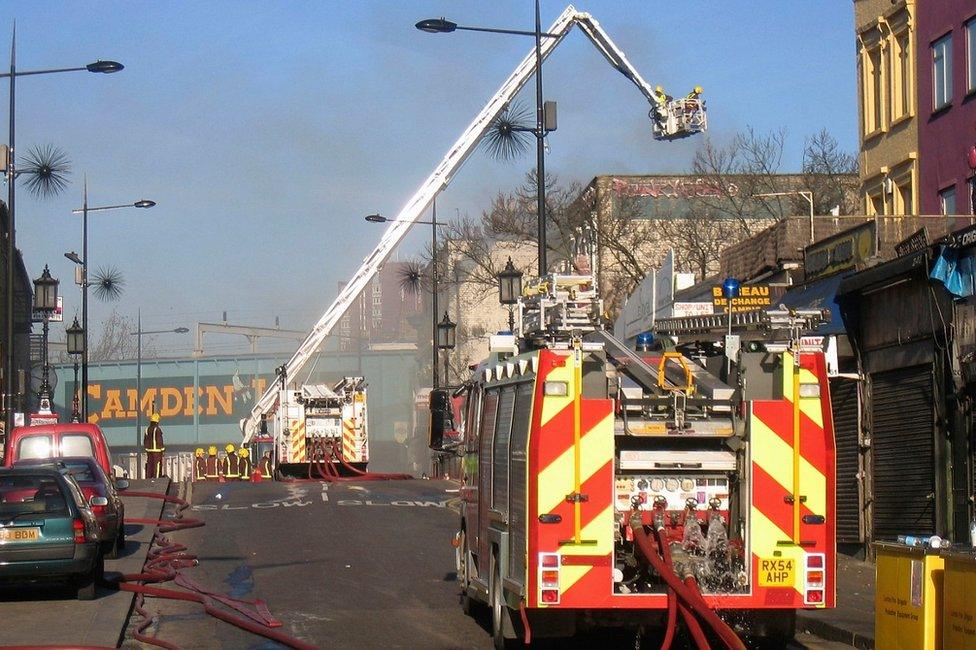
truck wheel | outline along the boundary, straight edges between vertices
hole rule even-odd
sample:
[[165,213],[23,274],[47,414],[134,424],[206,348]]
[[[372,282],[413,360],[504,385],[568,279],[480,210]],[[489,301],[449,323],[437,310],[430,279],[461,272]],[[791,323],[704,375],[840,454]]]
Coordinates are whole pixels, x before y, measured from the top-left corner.
[[463,613],[468,616],[472,615],[473,603],[468,591],[470,579],[469,566],[469,556],[466,531],[461,530],[459,534],[459,542],[456,552],[456,560],[457,578],[459,586],[461,590],[461,604]]
[[506,650],[519,647],[522,645],[512,631],[509,609],[504,599],[500,567],[495,555],[493,555],[490,585],[491,617],[491,627],[494,650]]

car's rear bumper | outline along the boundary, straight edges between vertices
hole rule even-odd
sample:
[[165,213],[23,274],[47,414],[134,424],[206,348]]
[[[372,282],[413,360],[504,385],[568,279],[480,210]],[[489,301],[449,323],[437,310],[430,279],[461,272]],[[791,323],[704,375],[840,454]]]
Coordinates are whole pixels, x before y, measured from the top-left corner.
[[0,582],[35,579],[59,578],[69,576],[87,575],[91,573],[100,551],[98,543],[88,543],[74,546],[73,556],[53,559],[45,557],[49,552],[40,550],[24,549],[5,549],[0,562]]

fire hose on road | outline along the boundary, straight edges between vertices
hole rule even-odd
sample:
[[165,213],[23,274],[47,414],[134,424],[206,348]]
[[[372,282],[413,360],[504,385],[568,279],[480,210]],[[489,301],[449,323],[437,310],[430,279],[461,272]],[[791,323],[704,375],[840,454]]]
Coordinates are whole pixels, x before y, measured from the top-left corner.
[[[645,529],[640,511],[633,511],[630,522],[636,545],[644,557],[667,584],[669,597],[669,612],[668,629],[666,633],[664,650],[668,648],[673,637],[676,624],[674,609],[679,609],[696,644],[699,649],[710,647],[698,619],[708,627],[722,642],[728,650],[745,650],[745,646],[731,627],[718,616],[705,601],[700,592],[695,578],[690,574],[680,578],[675,571],[662,525],[657,528],[657,541],[648,534]],[[676,608],[670,605],[671,600],[675,602]]]
[[[126,523],[158,526],[153,541],[155,547],[151,550],[141,573],[124,575],[109,585],[115,588],[136,593],[135,611],[146,620],[135,630],[134,637],[141,642],[170,650],[179,650],[175,644],[144,634],[154,619],[144,608],[145,595],[161,598],[201,603],[208,614],[242,629],[298,650],[313,650],[315,646],[275,629],[283,624],[271,615],[265,601],[234,598],[205,589],[180,571],[184,568],[195,566],[199,563],[195,555],[188,553],[185,545],[170,541],[164,534],[204,526],[204,521],[197,519],[182,519],[182,513],[190,504],[178,497],[148,492],[127,491],[122,496],[160,499],[178,505],[173,519],[163,520],[127,518]],[[189,591],[178,591],[151,585],[171,581]],[[216,606],[217,602],[236,612],[236,615]]]
[[[329,440],[313,437],[310,449],[310,456],[313,460],[309,464],[308,479],[317,481],[321,480],[329,482],[358,481],[404,480],[413,479],[412,475],[399,473],[383,473],[360,470],[349,463],[342,457],[341,449],[337,440]],[[337,464],[341,465],[350,475],[344,476],[340,475]],[[313,468],[317,476],[313,476]]]

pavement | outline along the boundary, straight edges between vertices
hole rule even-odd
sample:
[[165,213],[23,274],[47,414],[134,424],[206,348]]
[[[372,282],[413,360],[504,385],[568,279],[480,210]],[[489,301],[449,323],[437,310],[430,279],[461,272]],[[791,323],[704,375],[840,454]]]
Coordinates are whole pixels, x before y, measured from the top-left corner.
[[875,598],[875,565],[838,553],[837,566],[837,602],[835,608],[820,610],[801,610],[798,615],[797,626],[799,630],[811,633],[823,638],[843,643],[857,648],[866,649],[874,648]]
[[[63,588],[56,585],[21,585],[0,587],[0,620],[4,621],[0,633],[0,645],[25,645],[92,646],[115,647],[121,642],[135,594],[99,587],[95,601],[78,601],[73,594],[68,597]],[[106,561],[106,573],[139,573],[146,559],[154,532],[154,527],[138,525],[126,525],[126,546],[119,559]],[[158,519],[162,510],[163,500],[130,497],[125,499],[126,517]],[[171,484],[168,478],[130,481],[129,491],[165,493]]]

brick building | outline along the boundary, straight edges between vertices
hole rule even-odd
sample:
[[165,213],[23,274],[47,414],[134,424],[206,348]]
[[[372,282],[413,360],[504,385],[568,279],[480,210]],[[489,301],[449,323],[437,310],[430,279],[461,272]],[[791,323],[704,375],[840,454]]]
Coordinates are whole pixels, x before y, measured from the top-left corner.
[[[390,261],[385,264],[339,321],[337,331],[339,351],[348,352],[388,343],[415,342],[417,337],[417,327],[411,321],[424,310],[422,293],[403,286],[402,278],[410,263],[406,262]],[[339,290],[343,287],[346,282],[339,282]]]

